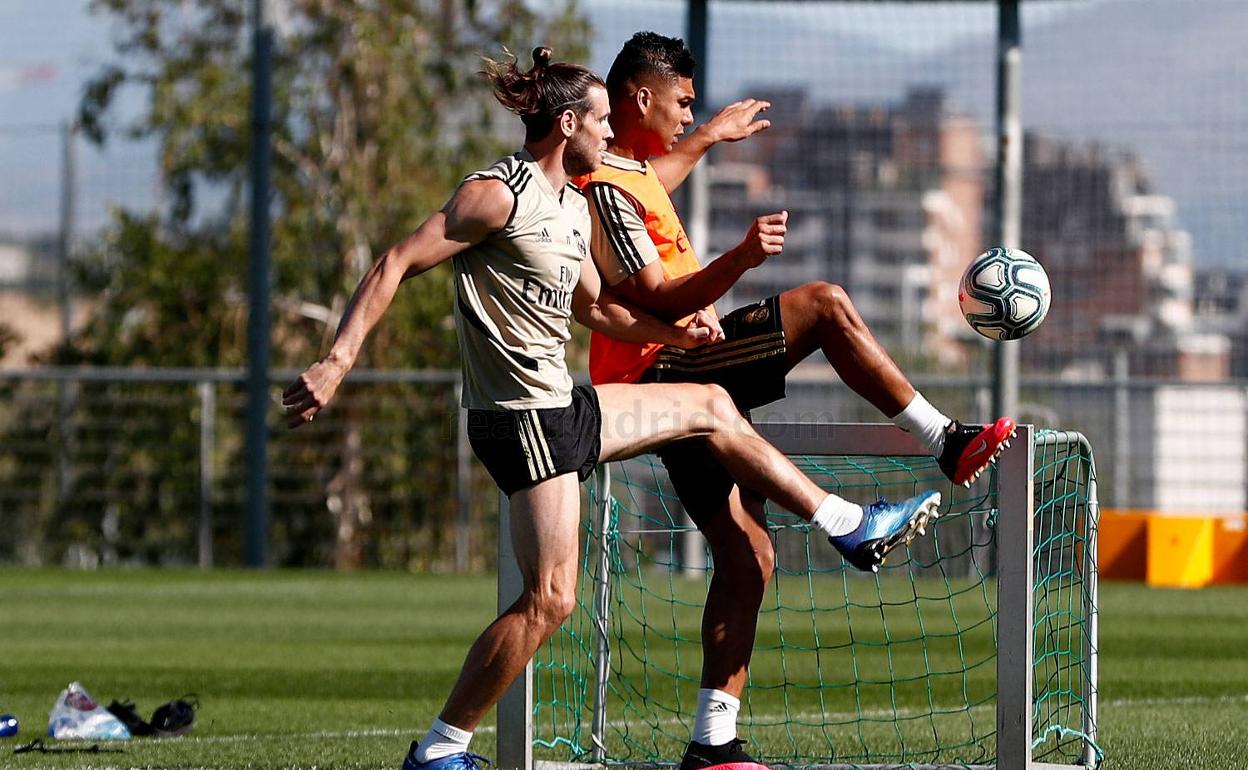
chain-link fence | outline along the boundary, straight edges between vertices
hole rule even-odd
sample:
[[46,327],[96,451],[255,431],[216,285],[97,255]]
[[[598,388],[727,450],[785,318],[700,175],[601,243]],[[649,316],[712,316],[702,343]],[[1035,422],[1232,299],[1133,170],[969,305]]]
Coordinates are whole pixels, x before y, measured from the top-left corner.
[[[130,564],[232,565],[242,563],[245,476],[243,430],[246,395],[244,374],[230,371],[43,369],[0,377],[0,562],[63,563],[78,566]],[[271,557],[277,565],[377,566],[422,570],[480,570],[493,566],[496,553],[497,490],[469,452],[458,406],[459,376],[448,372],[356,372],[323,418],[294,431],[287,430],[275,403],[270,423]]]
[[[243,559],[245,378],[239,371],[45,370],[0,375],[0,563],[239,565]],[[453,372],[363,372],[352,373],[334,406],[312,424],[287,431],[275,402],[270,427],[271,539],[276,565],[371,565],[409,569],[466,570],[493,568],[496,556],[497,491],[467,445]],[[1025,379],[1021,418],[1038,426],[1082,431],[1098,451],[1101,505],[1182,513],[1231,514],[1243,511],[1248,490],[1248,387],[1138,382],[1069,383],[1054,379]],[[866,402],[827,377],[791,379],[787,399],[754,412],[757,422],[879,422],[882,418]],[[933,403],[956,417],[973,420],[988,413],[990,382],[928,377],[915,380]]]
[[[1248,52],[1240,41],[1248,6],[1238,0],[1023,0],[1022,4],[1024,163],[1022,245],[1046,266],[1053,284],[1053,309],[1041,329],[1023,342],[1022,420],[1086,433],[1098,453],[1104,504],[1181,512],[1242,512],[1248,475],[1244,377],[1248,377],[1248,284],[1242,245],[1248,237]],[[715,147],[704,163],[705,214],[682,208],[704,263],[738,242],[754,216],[783,208],[791,213],[785,253],[742,279],[720,310],[817,279],[845,284],[864,318],[932,402],[959,419],[990,418],[989,343],[974,336],[957,311],[956,285],[966,263],[994,241],[996,2],[744,2],[710,1],[701,115],[745,95],[769,99],[771,128],[745,142]],[[217,564],[237,562],[240,545],[242,387],[240,380],[188,372],[180,381],[154,382],[139,374],[82,381],[50,371],[2,377],[0,559],[15,561],[200,561],[207,529]],[[395,382],[362,382],[363,450],[329,412],[313,433],[271,431],[278,562],[456,566],[489,564],[493,529],[474,530],[470,544],[433,539],[458,527],[463,515],[486,522],[494,503],[483,473],[457,471],[451,375],[394,374]],[[101,229],[114,206],[143,212],[161,204],[155,151],[150,144],[111,143],[99,150],[67,130],[72,104],[57,119],[28,122],[16,109],[0,115],[0,344],[7,364],[42,361],[88,303],[62,301],[63,258]],[[642,28],[685,37],[689,5],[679,0],[587,1],[582,9],[595,32],[589,64],[605,73],[623,41]],[[757,418],[879,420],[881,415],[841,387],[818,356],[790,384],[790,398]],[[218,415],[208,452],[198,445],[206,376]],[[367,478],[368,501],[350,487],[335,498],[331,480]],[[0,91],[14,68],[0,51]],[[458,511],[465,482],[471,490],[468,515]],[[350,471],[350,458],[363,456],[367,471]],[[432,418],[424,407],[435,401],[445,410]],[[368,508],[369,523],[351,523]]]
[[[754,215],[787,208],[791,216],[785,254],[739,281],[732,298],[743,303],[817,279],[843,283],[876,333],[911,369],[972,374],[986,370],[983,348],[960,317],[956,296],[959,275],[972,258],[994,243],[997,2],[856,2],[709,2],[706,74],[702,95],[707,116],[718,106],[745,96],[770,100],[771,129],[747,141],[710,152],[708,233],[700,256],[705,260],[737,244]],[[1022,246],[1047,266],[1055,297],[1048,322],[1022,346],[1025,371],[1104,379],[1124,362],[1129,375],[1207,381],[1247,373],[1244,341],[1248,319],[1243,271],[1248,215],[1240,202],[1247,191],[1248,57],[1238,40],[1248,9],[1236,0],[1090,0],[1026,0],[1021,3],[1024,149]],[[622,42],[638,28],[685,35],[685,3],[590,4],[601,20],[593,64],[605,70]]]

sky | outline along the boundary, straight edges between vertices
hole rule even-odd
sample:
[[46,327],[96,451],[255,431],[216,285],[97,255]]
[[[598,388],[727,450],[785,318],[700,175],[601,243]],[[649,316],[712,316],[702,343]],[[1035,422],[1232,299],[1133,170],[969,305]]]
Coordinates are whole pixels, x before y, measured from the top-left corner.
[[[1242,0],[1024,0],[1023,7],[1023,121],[1027,129],[1083,146],[1093,143],[1138,157],[1155,191],[1176,200],[1178,226],[1191,232],[1196,266],[1248,269],[1248,129],[1248,4]],[[779,85],[800,84],[816,101],[875,105],[897,102],[908,87],[920,83],[940,86],[960,109],[976,117],[987,136],[995,121],[996,12],[994,3],[800,2],[774,3],[712,2],[709,51],[709,82],[702,95],[721,103]],[[587,6],[598,27],[594,66],[608,69],[612,53],[635,29],[649,27],[668,34],[679,34],[685,25],[682,5],[645,0],[624,3],[596,0]]]
[[[104,19],[89,12],[87,0],[0,0],[0,232],[31,233],[56,228],[59,216],[62,146],[60,127],[74,117],[83,82],[110,58],[110,26]],[[98,153],[82,146],[78,153],[80,187],[77,223],[85,230],[104,223],[110,202],[150,207],[156,192],[153,149],[117,146]]]
[[[1024,121],[1030,127],[1081,141],[1097,141],[1137,152],[1161,191],[1177,198],[1181,225],[1193,230],[1198,260],[1208,265],[1238,265],[1246,260],[1238,244],[1248,227],[1239,202],[1248,191],[1248,147],[1241,136],[1248,135],[1248,54],[1238,42],[1248,28],[1248,4],[1237,0],[1030,0],[1024,3]],[[708,101],[722,103],[764,86],[799,84],[819,100],[884,103],[898,99],[906,87],[922,81],[941,85],[989,130],[992,117],[996,14],[993,4],[981,2],[901,3],[711,2]],[[110,22],[88,11],[89,0],[0,0],[0,233],[54,229],[59,208],[60,124],[72,117],[83,81],[110,57]],[[158,193],[149,145],[79,151],[78,226],[85,231],[104,223],[109,205],[148,206]],[[605,72],[617,47],[637,28],[683,35],[685,4],[666,0],[582,0],[596,33],[590,65]]]

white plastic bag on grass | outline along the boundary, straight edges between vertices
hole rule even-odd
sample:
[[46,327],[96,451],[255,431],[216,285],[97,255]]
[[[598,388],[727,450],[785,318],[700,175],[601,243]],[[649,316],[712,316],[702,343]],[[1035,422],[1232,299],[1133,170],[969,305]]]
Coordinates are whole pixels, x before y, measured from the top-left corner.
[[48,736],[58,739],[127,740],[132,737],[125,725],[104,708],[98,705],[78,682],[73,682],[60,693],[49,717]]

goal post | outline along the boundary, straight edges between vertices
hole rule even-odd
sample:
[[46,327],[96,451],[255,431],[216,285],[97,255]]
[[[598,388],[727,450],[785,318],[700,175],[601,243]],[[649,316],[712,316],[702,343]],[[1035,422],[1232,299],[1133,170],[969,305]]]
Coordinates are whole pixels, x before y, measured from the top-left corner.
[[[1051,770],[1099,765],[1096,737],[1096,484],[1091,449],[1080,434],[1023,427],[994,469],[968,491],[950,485],[915,438],[888,424],[769,423],[756,428],[823,487],[864,503],[873,493],[896,497],[933,486],[947,495],[935,528],[873,576],[847,568],[823,538],[801,520],[769,506],[768,523],[776,546],[778,566],[762,610],[749,682],[742,698],[741,729],[759,760],[797,767],[995,767],[999,770]],[[660,767],[677,764],[692,721],[700,663],[699,616],[709,574],[691,579],[683,561],[689,532],[661,465],[651,457],[600,467],[588,490],[577,610],[508,692],[498,710],[498,766],[503,770],[577,766]],[[505,497],[500,507],[500,610],[519,592],[511,559]]]

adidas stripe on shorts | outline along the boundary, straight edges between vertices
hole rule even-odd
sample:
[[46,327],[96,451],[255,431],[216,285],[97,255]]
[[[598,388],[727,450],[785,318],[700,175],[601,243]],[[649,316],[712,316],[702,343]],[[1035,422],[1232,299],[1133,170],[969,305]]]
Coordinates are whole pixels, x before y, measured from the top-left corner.
[[722,342],[688,350],[670,346],[663,348],[639,382],[688,382],[720,385],[728,391],[741,412],[784,398],[787,371],[785,361],[786,347],[780,311],[779,295],[775,295],[759,302],[736,309],[720,320],[726,338]]
[[572,389],[571,404],[567,407],[520,410],[468,409],[468,438],[474,452],[503,492],[508,496],[550,478],[574,471],[582,482],[589,477],[597,464],[601,448],[601,412],[596,392],[591,386],[579,385]]

